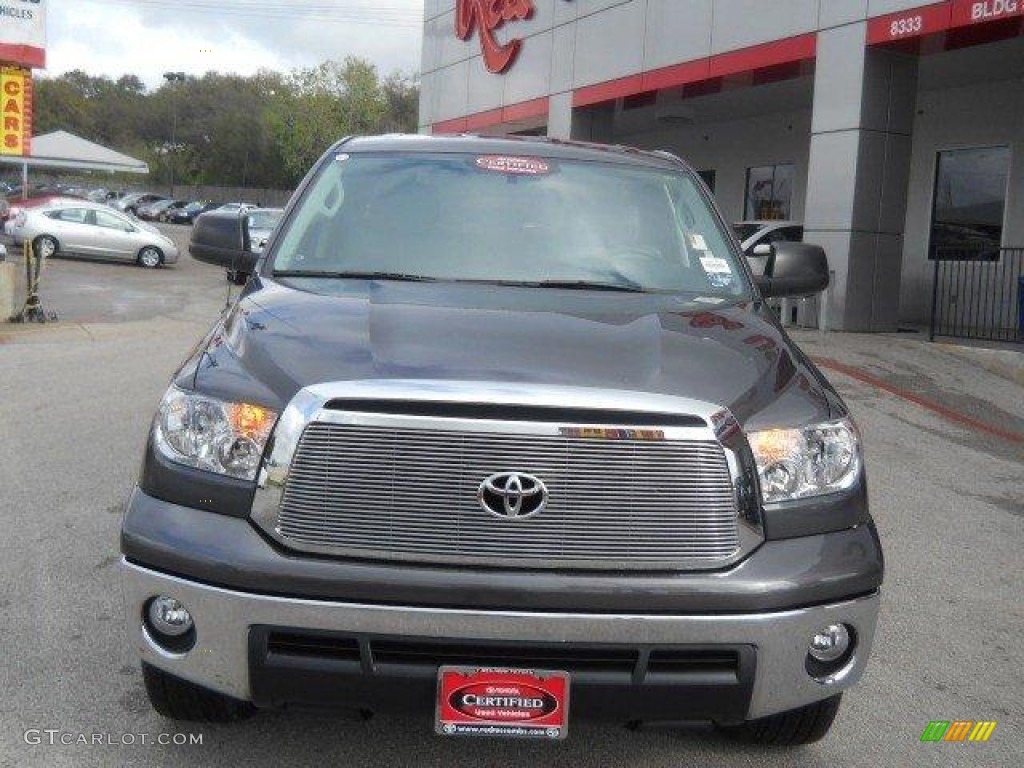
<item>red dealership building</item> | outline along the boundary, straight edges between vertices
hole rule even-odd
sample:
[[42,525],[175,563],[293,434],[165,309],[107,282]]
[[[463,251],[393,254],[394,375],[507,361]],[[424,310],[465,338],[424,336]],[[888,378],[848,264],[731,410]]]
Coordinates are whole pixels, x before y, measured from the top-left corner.
[[[788,218],[803,224],[806,240],[825,245],[835,277],[826,301],[803,320],[845,330],[894,330],[901,324],[926,322],[930,313],[936,261],[976,261],[1002,273],[1005,289],[995,298],[1009,318],[1019,303],[1012,262],[1024,251],[1024,0],[947,0],[927,4],[905,0],[426,0],[420,121],[423,132],[525,133],[673,150],[699,170],[732,220]],[[982,300],[981,292],[964,288],[950,300],[964,304]]]

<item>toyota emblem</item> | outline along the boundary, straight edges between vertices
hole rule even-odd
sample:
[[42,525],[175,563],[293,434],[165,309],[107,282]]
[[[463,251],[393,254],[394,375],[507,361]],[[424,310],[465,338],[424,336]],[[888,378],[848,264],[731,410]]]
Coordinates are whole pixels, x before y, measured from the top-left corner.
[[540,479],[532,475],[519,472],[503,472],[492,475],[484,480],[479,487],[478,500],[482,508],[493,516],[503,519],[527,519],[535,516],[542,512],[548,502],[548,490]]

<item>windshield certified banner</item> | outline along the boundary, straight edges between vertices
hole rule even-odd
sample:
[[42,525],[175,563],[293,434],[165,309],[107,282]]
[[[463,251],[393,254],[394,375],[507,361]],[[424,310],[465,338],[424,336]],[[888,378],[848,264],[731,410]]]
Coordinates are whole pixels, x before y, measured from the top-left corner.
[[45,7],[47,0],[0,0],[0,64],[14,64],[34,68],[45,68],[46,27],[45,20]]
[[32,75],[30,70],[16,67],[4,66],[0,68],[0,155],[29,156],[30,152],[32,131]]

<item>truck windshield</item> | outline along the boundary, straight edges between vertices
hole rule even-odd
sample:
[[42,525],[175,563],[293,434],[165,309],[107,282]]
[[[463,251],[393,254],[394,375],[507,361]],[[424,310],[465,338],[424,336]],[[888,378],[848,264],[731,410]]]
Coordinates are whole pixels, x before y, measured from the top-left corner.
[[323,166],[288,222],[271,262],[276,276],[343,277],[471,282],[741,297],[747,295],[746,279],[736,263],[726,235],[692,178],[686,172],[630,165],[533,157],[462,154],[391,153],[342,154]]

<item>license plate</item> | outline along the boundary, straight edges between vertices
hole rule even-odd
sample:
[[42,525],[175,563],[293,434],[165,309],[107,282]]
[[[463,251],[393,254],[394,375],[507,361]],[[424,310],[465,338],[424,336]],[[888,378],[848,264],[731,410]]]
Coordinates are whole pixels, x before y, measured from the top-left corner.
[[450,736],[472,735],[563,740],[567,734],[570,679],[567,672],[484,668],[446,667],[439,670],[436,728],[438,734]]

